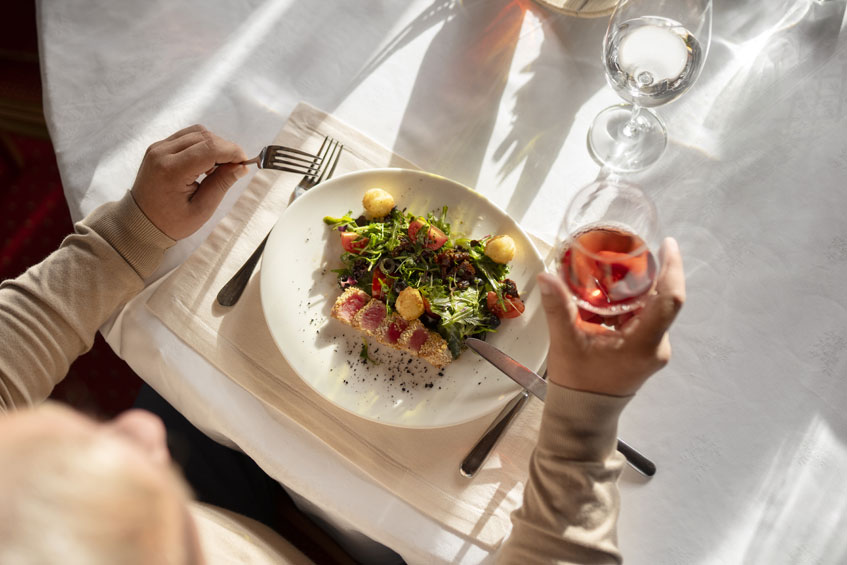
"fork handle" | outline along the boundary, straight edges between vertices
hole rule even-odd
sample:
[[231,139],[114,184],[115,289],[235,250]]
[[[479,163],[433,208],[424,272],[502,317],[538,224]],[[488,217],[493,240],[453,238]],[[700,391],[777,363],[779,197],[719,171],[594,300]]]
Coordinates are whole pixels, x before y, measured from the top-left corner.
[[226,284],[222,287],[217,296],[217,301],[220,305],[229,307],[234,305],[239,299],[251,277],[253,271],[261,256],[266,243],[270,234],[270,231],[248,259]]
[[488,456],[490,452],[512,420],[518,413],[530,397],[528,392],[522,391],[504,408],[492,424],[462,462],[459,470],[461,475],[467,478],[473,477]]
[[261,155],[254,158],[240,162],[236,163],[221,163],[215,162],[214,166],[217,167],[225,165],[248,165],[255,164],[258,166],[260,162]]

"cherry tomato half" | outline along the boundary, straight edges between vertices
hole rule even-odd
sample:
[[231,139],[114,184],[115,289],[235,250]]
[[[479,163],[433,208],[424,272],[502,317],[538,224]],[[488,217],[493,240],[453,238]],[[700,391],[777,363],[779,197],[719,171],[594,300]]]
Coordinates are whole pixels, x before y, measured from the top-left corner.
[[515,318],[521,315],[525,311],[525,306],[523,302],[519,297],[509,296],[504,296],[502,305],[500,302],[497,295],[494,291],[489,291],[486,298],[488,309],[500,318]]
[[427,249],[434,250],[441,248],[448,239],[444,232],[438,228],[430,225],[422,218],[417,218],[410,223],[408,230],[408,234],[412,242],[417,241],[417,236],[421,229],[427,227],[425,244],[424,245]]
[[344,250],[351,253],[358,254],[367,246],[369,239],[354,232],[344,231],[346,232],[340,232],[342,246]]
[[387,293],[386,291],[389,287],[389,284],[387,275],[381,271],[377,266],[373,271],[372,288],[372,298],[377,299],[384,299]]

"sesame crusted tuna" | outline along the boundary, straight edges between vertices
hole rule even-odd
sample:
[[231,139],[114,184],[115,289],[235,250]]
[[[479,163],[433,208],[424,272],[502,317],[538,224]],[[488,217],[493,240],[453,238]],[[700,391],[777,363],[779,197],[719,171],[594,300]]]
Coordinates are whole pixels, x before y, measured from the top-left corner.
[[356,328],[371,336],[379,342],[404,351],[428,362],[437,368],[442,368],[453,360],[446,342],[439,334],[425,327],[419,320],[407,321],[395,313],[387,314],[385,303],[376,299],[371,299],[367,293],[352,286],[340,295],[332,309],[331,315],[340,321]]
[[365,292],[355,287],[350,287],[342,293],[336,301],[331,311],[331,316],[349,325],[352,324],[353,318],[370,300],[370,296]]

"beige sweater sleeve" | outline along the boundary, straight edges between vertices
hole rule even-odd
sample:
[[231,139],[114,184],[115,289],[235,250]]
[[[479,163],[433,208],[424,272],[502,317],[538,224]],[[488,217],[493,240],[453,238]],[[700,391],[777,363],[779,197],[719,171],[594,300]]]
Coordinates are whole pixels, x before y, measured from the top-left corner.
[[512,513],[513,530],[498,555],[498,563],[521,564],[546,563],[603,564],[622,562],[617,546],[616,526],[619,504],[619,495],[616,484],[624,463],[623,457],[616,451],[617,422],[621,412],[631,397],[614,397],[577,391],[550,384],[548,389],[538,443],[530,461],[529,477],[522,506]]
[[129,192],[121,200],[103,205],[75,226],[75,233],[67,237],[55,252],[17,278],[0,284],[0,411],[37,403],[45,399],[66,374],[71,363],[91,347],[97,330],[117,309],[143,288],[143,278],[150,275],[160,263],[165,250],[176,242],[156,228],[139,209]]

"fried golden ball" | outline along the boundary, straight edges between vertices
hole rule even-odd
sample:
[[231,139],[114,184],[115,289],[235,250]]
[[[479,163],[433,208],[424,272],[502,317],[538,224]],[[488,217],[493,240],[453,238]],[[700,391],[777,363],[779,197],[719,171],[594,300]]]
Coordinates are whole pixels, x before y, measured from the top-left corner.
[[365,211],[365,215],[368,219],[381,218],[389,214],[395,205],[392,195],[380,188],[372,188],[365,193],[362,201]]
[[421,294],[416,288],[408,287],[400,292],[396,300],[395,307],[397,311],[402,317],[408,321],[414,320],[420,317],[424,311],[424,302]]
[[485,254],[495,262],[501,264],[507,264],[514,258],[516,251],[516,246],[514,241],[509,235],[501,235],[493,238],[486,243],[485,250]]

